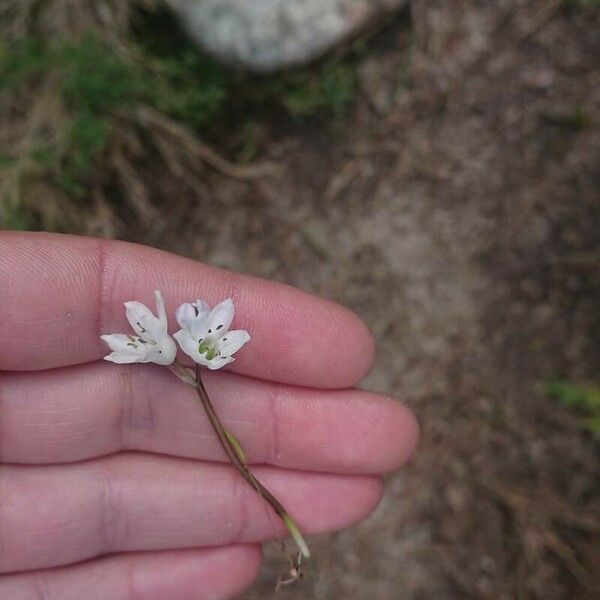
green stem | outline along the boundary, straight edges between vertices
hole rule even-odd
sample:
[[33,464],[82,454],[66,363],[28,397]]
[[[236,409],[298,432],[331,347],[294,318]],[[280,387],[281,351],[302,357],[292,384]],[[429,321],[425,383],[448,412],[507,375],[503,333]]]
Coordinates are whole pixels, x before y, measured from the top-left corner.
[[284,515],[282,519],[288,530],[290,534],[296,543],[300,551],[305,558],[310,558],[310,551],[297,525],[293,519],[288,515]]
[[306,558],[310,558],[310,551],[296,523],[284,507],[266,487],[251,473],[244,460],[240,458],[239,452],[241,448],[237,442],[233,444],[227,432],[221,423],[205,388],[202,380],[200,367],[196,366],[196,390],[216,434],[224,450],[230,461],[240,474],[273,509],[282,520],[298,547],[302,555]]
[[237,455],[240,460],[245,464],[247,463],[247,459],[244,451],[241,445],[237,439],[233,435],[229,430],[224,430],[226,436],[229,443],[233,448]]

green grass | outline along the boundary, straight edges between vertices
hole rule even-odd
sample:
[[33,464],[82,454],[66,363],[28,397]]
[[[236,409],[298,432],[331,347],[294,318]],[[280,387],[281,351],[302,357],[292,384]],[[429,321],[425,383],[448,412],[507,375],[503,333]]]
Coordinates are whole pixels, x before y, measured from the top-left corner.
[[167,57],[155,61],[156,74],[148,79],[152,84],[148,99],[154,107],[196,130],[205,127],[223,108],[229,96],[230,77],[225,70],[197,52],[186,51],[177,57]]
[[600,386],[592,384],[577,384],[572,382],[560,380],[546,382],[545,387],[546,393],[562,405],[580,414],[583,428],[591,432],[596,436],[600,436]]
[[32,224],[29,220],[28,213],[7,199],[5,199],[3,205],[2,226],[4,229],[13,230],[26,231],[32,229]]
[[52,174],[60,187],[76,199],[85,195],[85,181],[107,145],[114,111],[131,104],[141,98],[142,92],[141,80],[134,71],[104,45],[90,35],[76,43],[63,41],[47,45],[28,38],[3,50],[0,56],[0,89],[5,93],[26,94],[28,89],[34,89],[37,82],[53,73],[59,80],[59,93],[69,116],[67,127],[60,133],[61,141],[60,148],[46,146],[43,142],[33,148],[30,157],[39,168],[48,174]]
[[[17,105],[35,97],[37,86],[51,77],[58,81],[57,92],[65,113],[53,135],[35,142],[26,163],[34,166],[18,176],[21,187],[41,178],[81,206],[87,197],[91,179],[104,169],[103,159],[121,117],[136,105],[148,104],[216,144],[223,134],[236,133],[241,145],[237,154],[248,160],[255,156],[257,144],[253,139],[251,123],[262,118],[271,118],[274,112],[292,121],[316,118],[340,122],[355,99],[357,91],[356,54],[351,52],[344,58],[329,58],[312,67],[268,77],[246,75],[221,66],[198,50],[168,24],[161,24],[160,40],[154,40],[152,26],[134,33],[128,41],[132,46],[134,59],[124,59],[92,33],[78,40],[56,39],[46,42],[31,37],[9,44],[0,44],[0,93],[11,96]],[[27,213],[19,215],[19,198],[4,198],[0,226],[25,228],[35,221]],[[0,156],[0,176],[16,162],[22,157]]]
[[[101,158],[109,143],[118,113],[140,103],[149,104],[194,128],[202,126],[220,109],[226,93],[219,76],[207,77],[207,85],[203,85],[203,74],[196,57],[184,57],[180,62],[169,59],[153,62],[153,67],[146,69],[139,65],[126,63],[112,50],[90,34],[77,42],[59,40],[45,45],[34,39],[24,39],[10,47],[4,46],[0,54],[0,92],[26,95],[40,81],[52,74],[60,80],[59,93],[68,117],[68,123],[59,133],[60,147],[48,147],[42,140],[31,152],[30,158],[36,166],[35,175],[39,176],[41,172],[73,199],[81,200],[86,196],[88,179],[96,168],[101,168]],[[10,167],[13,161],[8,155],[3,160],[0,169]],[[10,198],[13,205],[17,207],[19,202]],[[5,221],[16,221],[5,216]]]
[[350,62],[338,59],[328,59],[317,70],[305,69],[280,76],[264,82],[266,95],[279,102],[291,117],[310,118],[319,115],[336,118],[341,118],[354,100],[357,92],[357,78],[355,68]]

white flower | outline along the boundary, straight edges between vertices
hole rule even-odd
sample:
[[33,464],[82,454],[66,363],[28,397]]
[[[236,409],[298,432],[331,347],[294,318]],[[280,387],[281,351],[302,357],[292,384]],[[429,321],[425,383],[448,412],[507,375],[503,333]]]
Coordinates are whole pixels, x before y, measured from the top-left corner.
[[194,303],[187,303],[180,306],[176,312],[176,317],[181,329],[173,335],[183,351],[197,363],[212,370],[218,369],[236,360],[232,355],[250,340],[250,336],[246,330],[229,331],[235,310],[232,299],[228,298],[217,305],[211,310],[207,303],[201,300]]
[[116,334],[102,335],[101,339],[106,342],[112,352],[103,359],[119,364],[132,363],[155,363],[161,365],[169,365],[175,360],[177,348],[175,343],[166,330],[168,326],[164,300],[160,291],[155,291],[158,318],[151,312],[149,308],[140,302],[132,301],[125,303],[127,319],[137,335],[123,334]]

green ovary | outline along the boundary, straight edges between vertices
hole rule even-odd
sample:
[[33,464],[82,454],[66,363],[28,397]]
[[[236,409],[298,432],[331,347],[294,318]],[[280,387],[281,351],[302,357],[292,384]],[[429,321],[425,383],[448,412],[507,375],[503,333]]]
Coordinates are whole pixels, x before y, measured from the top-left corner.
[[207,344],[200,342],[199,344],[198,351],[200,354],[204,354],[207,360],[211,360],[215,358],[217,354],[216,348],[212,347]]

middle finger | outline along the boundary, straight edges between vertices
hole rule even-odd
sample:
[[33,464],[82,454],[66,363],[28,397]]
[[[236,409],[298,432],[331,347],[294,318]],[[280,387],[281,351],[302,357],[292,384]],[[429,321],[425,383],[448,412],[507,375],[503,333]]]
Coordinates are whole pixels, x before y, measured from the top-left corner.
[[[0,461],[7,463],[36,464],[75,462],[125,450],[138,450],[206,460],[225,460],[225,456],[193,389],[181,382],[166,369],[147,365],[119,366],[99,362],[80,366],[33,373],[0,373]],[[266,382],[228,373],[208,374],[204,376],[209,393],[224,424],[241,442],[251,462],[298,469],[352,473],[379,474],[397,468],[408,458],[416,442],[417,426],[410,412],[398,402],[386,397],[358,390],[316,390]]]

